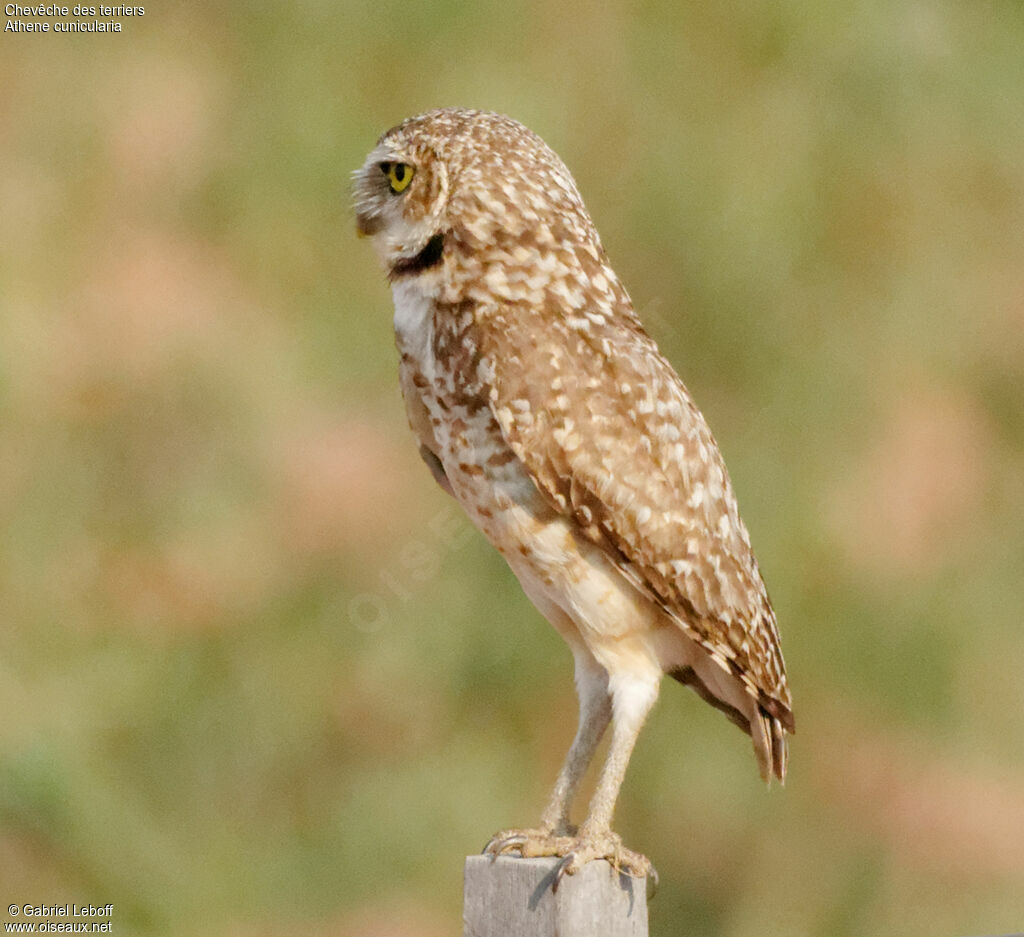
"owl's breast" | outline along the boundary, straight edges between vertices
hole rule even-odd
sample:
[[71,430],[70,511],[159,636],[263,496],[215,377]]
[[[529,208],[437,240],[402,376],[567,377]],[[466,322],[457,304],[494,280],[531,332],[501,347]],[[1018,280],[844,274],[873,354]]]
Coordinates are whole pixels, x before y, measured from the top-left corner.
[[393,283],[395,336],[400,356],[400,381],[411,428],[418,438],[439,460],[457,499],[490,539],[496,540],[500,511],[513,505],[530,511],[547,512],[547,504],[522,464],[511,450],[489,406],[488,389],[479,378],[479,353],[472,339],[472,310],[438,303],[431,295],[425,295],[416,282]]

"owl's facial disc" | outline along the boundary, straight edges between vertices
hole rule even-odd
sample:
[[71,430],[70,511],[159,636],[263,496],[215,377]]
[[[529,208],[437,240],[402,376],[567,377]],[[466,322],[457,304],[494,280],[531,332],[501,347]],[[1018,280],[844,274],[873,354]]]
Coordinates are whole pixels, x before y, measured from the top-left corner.
[[370,154],[362,168],[356,172],[354,188],[357,230],[358,236],[375,236],[402,219],[402,210],[399,204],[410,196],[410,187],[416,172],[415,166],[399,159],[386,147],[380,146]]
[[360,236],[371,237],[385,270],[392,276],[418,271],[429,265],[420,262],[424,256],[436,263],[439,259],[438,244],[443,246],[442,223],[448,193],[447,172],[430,151],[416,147],[413,142],[385,138],[370,154],[363,167],[355,173],[354,189],[357,231]]

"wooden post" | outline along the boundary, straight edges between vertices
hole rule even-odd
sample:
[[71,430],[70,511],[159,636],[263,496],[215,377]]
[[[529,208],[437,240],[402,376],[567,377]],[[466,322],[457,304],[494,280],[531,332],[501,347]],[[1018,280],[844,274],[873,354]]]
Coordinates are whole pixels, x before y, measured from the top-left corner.
[[464,937],[649,937],[645,879],[635,879],[616,873],[606,861],[589,862],[573,876],[564,876],[555,892],[552,887],[559,858],[467,856],[464,880]]

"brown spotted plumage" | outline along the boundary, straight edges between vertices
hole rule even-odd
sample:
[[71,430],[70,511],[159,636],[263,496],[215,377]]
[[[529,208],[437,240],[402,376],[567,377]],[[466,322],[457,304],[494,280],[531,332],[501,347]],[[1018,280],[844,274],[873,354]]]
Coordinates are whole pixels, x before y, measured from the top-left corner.
[[[539,828],[497,833],[487,851],[564,856],[560,872],[571,873],[592,858],[606,858],[631,874],[647,874],[648,860],[624,848],[609,823],[634,742],[666,672],[691,687],[751,735],[762,776],[784,779],[792,708],[775,619],[718,447],[682,381],[639,324],[566,167],[539,137],[508,117],[450,108],[414,117],[384,134],[355,178],[357,229],[373,238],[392,285],[401,383],[411,425],[433,474],[504,556],[537,607],[563,635],[574,654],[581,708],[579,729]],[[613,740],[587,819],[578,830],[568,820],[572,797],[609,721]]]

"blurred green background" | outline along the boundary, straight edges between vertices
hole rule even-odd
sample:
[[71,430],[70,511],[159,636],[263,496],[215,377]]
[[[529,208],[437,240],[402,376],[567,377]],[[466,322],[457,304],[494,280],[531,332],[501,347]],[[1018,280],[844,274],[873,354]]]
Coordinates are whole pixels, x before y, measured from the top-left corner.
[[369,246],[354,239],[347,180],[382,131],[415,112],[452,103],[506,112],[538,131],[569,164],[636,307],[706,412],[725,453],[779,617],[799,722],[787,786],[764,789],[747,740],[694,695],[668,683],[630,767],[616,822],[627,843],[653,857],[663,884],[650,909],[653,935],[967,935],[1024,929],[1024,589],[1024,8],[1015,0],[986,2],[500,3],[299,2],[258,6],[231,2],[150,5],[118,35],[0,35],[0,903],[114,903],[114,933],[221,937],[437,937],[460,932],[462,861],[500,827],[536,822],[575,726],[571,657],[507,570],[420,465],[398,396],[388,293]]

